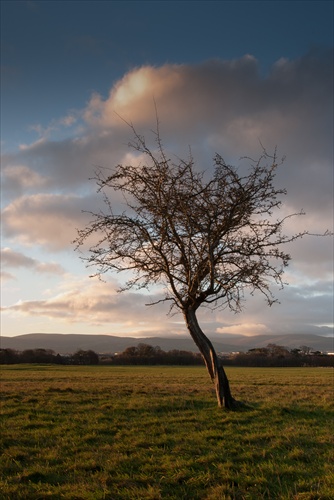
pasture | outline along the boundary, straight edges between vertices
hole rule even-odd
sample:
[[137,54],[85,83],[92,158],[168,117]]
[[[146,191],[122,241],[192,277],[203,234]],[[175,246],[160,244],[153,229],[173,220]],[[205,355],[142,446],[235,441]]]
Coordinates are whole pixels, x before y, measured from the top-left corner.
[[112,499],[144,500],[221,499],[286,499],[297,500],[334,499],[333,448],[333,402],[334,382],[332,369],[314,368],[227,368],[233,395],[250,405],[237,413],[217,408],[214,391],[204,367],[142,367],[6,365],[1,367],[1,452],[0,500],[44,499],[87,500]]

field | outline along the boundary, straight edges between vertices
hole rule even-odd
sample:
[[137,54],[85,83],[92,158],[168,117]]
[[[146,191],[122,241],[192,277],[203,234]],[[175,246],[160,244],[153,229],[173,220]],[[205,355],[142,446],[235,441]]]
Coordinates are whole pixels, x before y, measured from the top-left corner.
[[297,500],[334,499],[333,448],[333,370],[313,368],[229,368],[227,372],[230,379],[233,396],[250,404],[247,408],[237,412],[228,412],[217,407],[213,388],[204,367],[81,367],[14,365],[1,367],[2,412],[1,443],[2,449],[0,495],[1,500],[38,499],[94,500],[105,499],[172,499],[176,500],[187,499],[293,499]]

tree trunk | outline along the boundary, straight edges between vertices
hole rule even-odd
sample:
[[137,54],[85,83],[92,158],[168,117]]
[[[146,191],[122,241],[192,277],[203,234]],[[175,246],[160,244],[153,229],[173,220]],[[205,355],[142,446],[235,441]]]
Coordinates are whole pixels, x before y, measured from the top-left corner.
[[188,329],[204,360],[211,379],[214,384],[219,407],[223,406],[226,408],[231,409],[236,406],[237,402],[232,396],[230,391],[229,382],[220,359],[219,359],[211,342],[202,331],[198,323],[196,315],[194,310],[190,308],[184,311],[184,315]]

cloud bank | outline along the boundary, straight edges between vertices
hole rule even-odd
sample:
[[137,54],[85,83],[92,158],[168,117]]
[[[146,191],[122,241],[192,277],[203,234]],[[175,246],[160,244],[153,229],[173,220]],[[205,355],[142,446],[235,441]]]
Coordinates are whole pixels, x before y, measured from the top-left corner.
[[[41,262],[33,258],[27,256],[20,252],[15,251],[10,248],[6,247],[6,248],[1,249],[1,260],[2,266],[15,269],[20,268],[25,268],[30,269],[39,273],[53,274],[58,275],[63,275],[65,272],[64,268],[58,263],[54,262]],[[9,273],[4,272],[4,277],[8,278],[13,276]]]
[[[257,158],[261,153],[261,143],[270,152],[278,145],[278,154],[288,156],[277,176],[277,184],[288,189],[287,210],[292,212],[304,209],[307,215],[295,221],[294,230],[307,229],[318,234],[332,227],[333,203],[333,72],[331,51],[314,51],[297,60],[278,60],[267,77],[261,76],[258,63],[251,54],[234,61],[213,60],[194,65],[182,64],[168,64],[158,67],[148,65],[132,69],[113,85],[107,97],[94,93],[83,109],[69,112],[66,118],[54,119],[52,123],[34,126],[39,135],[34,143],[22,146],[18,152],[3,154],[3,181],[4,185],[3,232],[8,241],[28,247],[37,246],[50,252],[72,251],[77,228],[82,226],[88,218],[81,210],[100,210],[102,202],[89,179],[97,166],[107,167],[136,160],[128,145],[132,138],[131,131],[125,121],[129,122],[154,145],[155,103],[158,111],[162,140],[169,155],[186,157],[190,145],[198,168],[210,170],[215,152],[220,153],[226,161],[244,168],[240,157],[249,156]],[[330,312],[328,284],[332,275],[332,244],[329,238],[312,240],[306,237],[292,248],[294,263],[291,273],[293,288],[284,296],[301,305],[293,310],[288,303],[283,306],[289,322],[295,316],[305,314],[308,323],[321,322],[321,314],[330,322],[326,309]],[[119,321],[114,312],[116,307],[120,311],[130,306],[125,296],[115,299],[108,288],[104,300],[102,290],[94,287],[87,288],[87,297],[72,290],[48,300],[13,305],[12,309],[18,312],[62,316],[73,322],[78,316],[84,321],[101,323]],[[42,273],[38,264],[6,251],[7,264],[26,265]],[[142,318],[147,312],[138,295],[133,317]],[[247,317],[250,325],[259,324],[257,317]],[[59,140],[56,135],[62,127],[66,136]],[[217,328],[224,328],[220,322],[217,318]],[[159,321],[155,312],[152,321]],[[90,299],[96,293],[96,302]],[[113,203],[120,203],[116,196]],[[307,297],[300,295],[307,290]]]

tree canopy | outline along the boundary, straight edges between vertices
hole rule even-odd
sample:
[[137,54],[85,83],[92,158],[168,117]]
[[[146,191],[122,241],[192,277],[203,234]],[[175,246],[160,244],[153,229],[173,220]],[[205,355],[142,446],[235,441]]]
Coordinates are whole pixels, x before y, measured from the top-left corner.
[[[144,138],[136,135],[137,140],[133,147],[145,155],[150,162],[138,165],[118,165],[114,170],[102,169],[97,172],[96,179],[99,189],[104,191],[104,200],[108,211],[93,213],[94,219],[86,228],[79,230],[77,242],[79,246],[94,232],[101,236],[97,244],[91,248],[91,253],[87,261],[98,269],[97,274],[101,275],[110,271],[132,271],[133,275],[124,285],[122,289],[141,288],[157,283],[165,283],[165,299],[183,311],[187,307],[197,308],[202,304],[227,305],[235,311],[240,310],[242,293],[246,287],[253,293],[256,289],[264,294],[270,305],[274,300],[270,287],[272,280],[282,286],[282,274],[291,257],[279,247],[284,243],[288,243],[307,233],[303,232],[288,236],[282,234],[283,225],[287,218],[300,214],[291,214],[280,219],[273,219],[282,203],[281,196],[286,194],[286,189],[274,188],[273,181],[279,163],[275,152],[271,157],[265,150],[258,161],[249,160],[252,168],[246,176],[238,175],[238,169],[225,163],[219,154],[214,155],[214,172],[212,177],[206,181],[207,172],[196,170],[193,158],[175,163],[166,157],[159,140],[158,155],[154,154],[147,146]],[[128,210],[121,213],[115,213],[111,201],[105,191],[108,187],[123,194]]]
[[[187,160],[176,158],[172,160],[165,151],[157,128],[155,149],[149,148],[144,137],[139,135],[131,124],[135,139],[130,145],[139,153],[141,161],[138,165],[117,165],[114,169],[98,169],[95,178],[99,191],[103,193],[106,210],[91,214],[92,221],[78,232],[77,245],[81,246],[93,235],[98,235],[98,241],[91,246],[87,264],[97,268],[96,274],[101,276],[108,272],[131,271],[131,277],[122,285],[122,290],[147,288],[155,283],[164,284],[165,290],[163,301],[169,301],[171,309],[176,308],[182,312],[191,335],[203,356],[211,378],[215,384],[219,405],[225,397],[225,406],[231,407],[234,401],[230,393],[227,378],[211,343],[199,327],[195,313],[202,304],[211,307],[227,307],[236,312],[241,310],[245,290],[261,292],[270,306],[275,300],[272,290],[273,283],[283,286],[282,276],[291,256],[281,246],[303,236],[305,231],[290,235],[284,234],[283,227],[286,220],[303,212],[278,217],[286,189],[274,187],[274,178],[280,162],[275,151],[271,156],[264,148],[258,161],[248,157],[249,171],[245,174],[225,162],[221,155],[215,154],[213,158],[213,174],[197,168],[191,152]],[[112,196],[116,191],[122,193],[126,211],[116,211]]]

